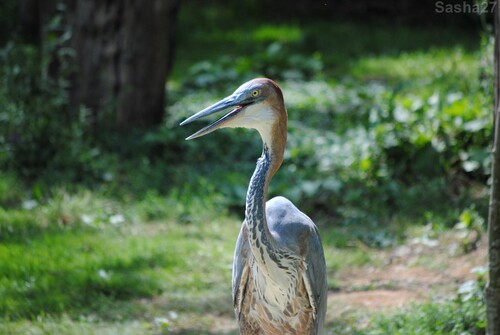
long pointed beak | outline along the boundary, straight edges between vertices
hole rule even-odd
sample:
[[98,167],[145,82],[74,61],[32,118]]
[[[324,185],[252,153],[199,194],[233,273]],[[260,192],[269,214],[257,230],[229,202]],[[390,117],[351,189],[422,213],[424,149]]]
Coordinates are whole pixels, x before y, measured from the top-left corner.
[[187,119],[180,123],[181,126],[192,122],[196,120],[215,113],[231,107],[238,106],[226,114],[221,118],[198,131],[186,138],[186,140],[190,140],[199,137],[203,136],[220,128],[239,113],[245,106],[245,103],[240,99],[242,98],[238,95],[233,94],[227,97],[220,101],[212,105],[193,115]]

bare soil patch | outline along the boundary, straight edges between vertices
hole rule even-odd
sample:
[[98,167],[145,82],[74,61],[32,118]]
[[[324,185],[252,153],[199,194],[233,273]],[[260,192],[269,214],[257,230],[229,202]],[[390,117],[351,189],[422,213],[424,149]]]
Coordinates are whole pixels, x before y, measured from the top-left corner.
[[476,250],[468,253],[463,253],[460,248],[460,240],[450,234],[432,242],[416,240],[405,245],[386,251],[368,250],[377,254],[382,261],[382,265],[346,269],[337,275],[340,286],[339,292],[329,292],[329,306],[327,320],[332,320],[341,317],[347,313],[362,309],[375,312],[383,310],[399,308],[414,303],[441,300],[455,295],[459,286],[468,280],[474,279],[478,276],[472,270],[487,265],[487,241],[484,239],[479,242]]

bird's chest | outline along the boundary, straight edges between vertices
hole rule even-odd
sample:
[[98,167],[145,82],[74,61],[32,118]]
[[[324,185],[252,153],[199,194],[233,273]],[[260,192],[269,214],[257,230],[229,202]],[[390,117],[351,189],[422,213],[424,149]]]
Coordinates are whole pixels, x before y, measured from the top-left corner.
[[283,270],[284,272],[280,278],[270,278],[268,273],[259,268],[256,263],[250,262],[250,271],[247,288],[242,307],[245,318],[245,322],[260,330],[260,334],[308,334],[313,322],[313,311],[310,305],[306,289],[303,282],[300,272],[295,269]]

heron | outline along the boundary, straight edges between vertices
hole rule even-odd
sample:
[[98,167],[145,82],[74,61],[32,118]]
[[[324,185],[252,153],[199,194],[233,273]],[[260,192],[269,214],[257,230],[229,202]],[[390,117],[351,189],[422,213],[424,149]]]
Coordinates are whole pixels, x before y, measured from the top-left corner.
[[235,314],[242,335],[281,335],[285,334],[316,335],[321,334],[327,305],[327,289],[326,268],[323,248],[317,227],[309,217],[298,209],[292,202],[281,196],[275,197],[266,202],[270,182],[282,163],[287,139],[287,114],[282,91],[273,80],[265,78],[256,78],[243,84],[229,96],[193,115],[180,124],[184,125],[217,112],[232,108],[230,112],[185,139],[189,140],[203,136],[220,128],[232,128],[239,127],[256,129],[260,134],[263,144],[262,155],[258,160],[247,191],[245,215],[235,248],[232,277],[232,295]]

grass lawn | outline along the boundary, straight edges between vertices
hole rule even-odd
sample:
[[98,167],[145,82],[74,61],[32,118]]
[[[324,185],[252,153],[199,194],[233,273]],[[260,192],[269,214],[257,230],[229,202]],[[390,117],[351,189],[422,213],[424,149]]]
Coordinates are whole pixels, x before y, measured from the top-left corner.
[[[240,224],[239,219],[205,200],[195,200],[184,204],[185,198],[164,197],[152,193],[143,201],[115,202],[100,195],[82,191],[71,195],[59,190],[53,198],[28,210],[3,210],[2,215],[2,240],[0,256],[1,291],[0,310],[3,316],[0,329],[3,334],[236,334],[230,292],[232,252]],[[371,334],[396,333],[393,326],[379,310],[390,311],[394,297],[407,297],[404,303],[429,301],[432,296],[440,296],[438,304],[412,306],[408,311],[417,311],[422,319],[436,313],[442,313],[444,318],[458,317],[453,311],[465,309],[446,299],[455,295],[458,280],[464,281],[476,277],[469,271],[471,266],[482,266],[486,263],[484,248],[468,256],[459,250],[450,259],[447,249],[461,241],[453,234],[433,231],[416,225],[410,234],[416,238],[440,239],[439,247],[418,251],[424,244],[406,244],[411,251],[404,255],[395,248],[381,249],[368,247],[343,229],[323,227],[322,232],[327,262],[330,291],[330,305],[327,318],[329,334],[365,334],[367,317],[373,317]],[[436,278],[459,262],[465,273],[457,277],[448,277],[436,285],[425,282],[407,283],[418,270],[422,277]],[[397,313],[400,323],[409,329],[419,324],[420,319]],[[400,277],[401,282],[379,276],[376,271]],[[379,305],[365,305],[367,299],[378,301]],[[467,305],[474,321],[477,310]],[[338,236],[343,236],[347,244],[343,247],[336,246],[343,241]],[[445,236],[454,236],[451,243]],[[394,292],[388,298],[385,292]],[[408,274],[401,273],[403,267]]]

